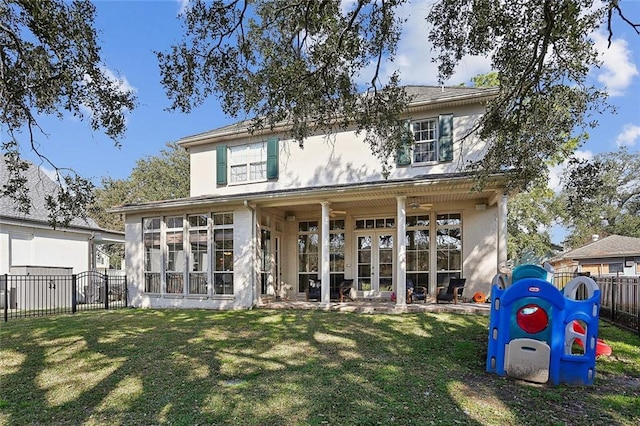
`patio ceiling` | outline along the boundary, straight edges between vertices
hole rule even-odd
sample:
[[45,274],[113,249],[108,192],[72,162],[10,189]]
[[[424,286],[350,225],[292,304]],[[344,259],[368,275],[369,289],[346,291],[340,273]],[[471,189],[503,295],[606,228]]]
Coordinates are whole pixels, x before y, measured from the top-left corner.
[[406,196],[407,203],[428,204],[434,205],[458,202],[475,201],[479,204],[494,205],[505,190],[500,186],[485,187],[482,191],[474,191],[471,182],[458,182],[454,184],[439,184],[435,183],[428,185],[414,183],[404,186],[380,189],[376,188],[353,190],[340,190],[323,192],[298,196],[257,200],[251,204],[265,208],[283,208],[292,213],[299,213],[307,211],[317,211],[321,202],[329,202],[331,208],[337,210],[345,210],[396,209],[397,196]]
[[470,201],[490,205],[494,205],[504,192],[504,176],[496,176],[488,182],[481,191],[474,190],[474,182],[467,176],[458,175],[435,179],[413,179],[402,181],[379,182],[311,188],[289,189],[279,191],[239,194],[224,196],[207,196],[120,206],[109,210],[114,213],[125,213],[178,210],[186,208],[209,208],[213,206],[224,208],[245,204],[252,207],[271,208],[293,212],[316,211],[321,203],[328,202],[333,210],[364,209],[395,209],[398,196],[405,196],[408,203],[418,203],[437,204]]

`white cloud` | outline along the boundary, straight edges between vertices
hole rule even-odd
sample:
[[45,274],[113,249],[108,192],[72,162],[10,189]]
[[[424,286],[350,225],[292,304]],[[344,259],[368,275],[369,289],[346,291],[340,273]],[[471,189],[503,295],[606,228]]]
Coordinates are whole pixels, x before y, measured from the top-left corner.
[[101,67],[101,70],[104,76],[108,78],[112,82],[116,82],[118,86],[118,91],[122,92],[127,91],[132,91],[136,93],[137,89],[131,85],[128,81],[126,77],[122,76],[123,77],[118,77],[114,72],[109,69],[105,67]]
[[621,133],[616,137],[616,143],[618,147],[623,146],[628,146],[630,147],[635,145],[638,139],[640,139],[640,126],[633,124],[626,124],[623,129]]
[[[393,62],[388,61],[383,64],[380,71],[380,77],[384,82],[394,71],[399,70],[401,78],[401,85],[439,85],[437,64],[432,61],[437,54],[432,45],[427,38],[430,26],[426,18],[434,2],[433,0],[410,1],[399,9],[398,16],[407,20],[402,26],[402,32],[395,58]],[[491,68],[491,58],[466,56],[459,63],[452,78],[444,83],[448,85],[456,85],[463,82],[468,83],[470,79],[478,74],[490,72]],[[373,65],[362,71],[361,82],[369,82],[374,71]],[[344,0],[343,3],[348,3],[348,0]]]
[[597,32],[592,35],[602,64],[597,77],[598,81],[604,84],[610,96],[623,96],[627,88],[631,85],[633,78],[639,75],[639,71],[633,61],[632,52],[628,47],[627,41],[623,39],[612,39],[611,45],[608,48],[608,38],[601,32]]
[[357,4],[357,0],[341,0],[340,5],[340,9],[343,15],[345,15],[349,12],[355,9],[355,5]]
[[[556,166],[550,168],[549,173],[549,186],[555,193],[559,193],[561,191],[563,182],[562,181],[562,176],[568,164],[568,160],[565,160],[564,162]],[[592,152],[588,150],[584,151],[578,150],[574,153],[574,157],[581,160],[590,160],[595,156]]]
[[179,9],[178,14],[180,15],[184,14],[189,6],[189,0],[176,0],[179,5]]

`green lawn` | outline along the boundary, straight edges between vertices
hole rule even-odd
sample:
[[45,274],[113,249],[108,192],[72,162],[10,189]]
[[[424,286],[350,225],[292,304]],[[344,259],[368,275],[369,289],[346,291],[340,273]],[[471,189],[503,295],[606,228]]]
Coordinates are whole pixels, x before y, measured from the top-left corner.
[[613,357],[599,359],[594,387],[546,386],[531,384],[484,373],[488,317],[446,314],[377,315],[295,310],[262,310],[227,312],[129,309],[20,320],[0,324],[0,424],[177,424],[306,425],[447,424],[504,425],[509,424],[640,425],[640,338],[602,322],[600,335],[613,349]]

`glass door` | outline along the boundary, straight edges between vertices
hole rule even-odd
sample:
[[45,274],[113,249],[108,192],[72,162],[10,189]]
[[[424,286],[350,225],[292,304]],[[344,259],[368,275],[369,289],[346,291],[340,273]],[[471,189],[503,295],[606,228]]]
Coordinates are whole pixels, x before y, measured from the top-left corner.
[[393,234],[387,233],[374,233],[357,236],[357,289],[363,292],[365,296],[377,295],[381,292],[392,291],[393,287],[394,255],[394,238]]

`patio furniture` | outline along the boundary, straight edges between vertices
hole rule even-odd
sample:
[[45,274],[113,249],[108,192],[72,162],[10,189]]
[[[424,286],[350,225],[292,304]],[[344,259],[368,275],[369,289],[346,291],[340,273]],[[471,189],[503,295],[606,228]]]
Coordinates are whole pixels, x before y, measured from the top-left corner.
[[407,303],[413,303],[414,300],[418,301],[422,300],[425,304],[427,300],[427,288],[423,286],[414,286],[413,281],[409,279],[406,281],[407,295],[407,300],[406,298]]
[[321,298],[321,284],[320,280],[313,279],[309,279],[309,283],[306,289],[306,300],[308,301],[313,299],[316,300],[320,300]]
[[[335,288],[330,289],[330,300],[339,300],[341,303],[348,299],[354,302],[355,298],[355,292],[353,289],[353,279],[345,279],[340,284],[337,289]],[[321,300],[321,281],[316,279],[310,279],[309,284],[306,290],[306,300]]]
[[440,301],[453,302],[455,305],[461,299],[464,288],[466,282],[466,278],[451,278],[447,287],[442,286],[437,288],[436,302],[440,304]]
[[355,301],[355,290],[353,289],[353,285],[354,279],[346,279],[341,282],[339,289],[339,299],[341,303],[346,299],[353,301]]

